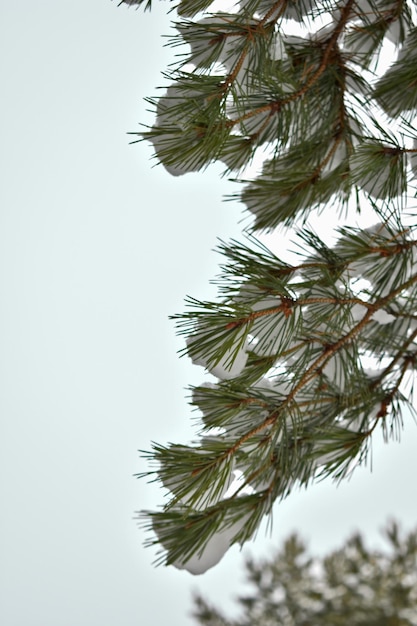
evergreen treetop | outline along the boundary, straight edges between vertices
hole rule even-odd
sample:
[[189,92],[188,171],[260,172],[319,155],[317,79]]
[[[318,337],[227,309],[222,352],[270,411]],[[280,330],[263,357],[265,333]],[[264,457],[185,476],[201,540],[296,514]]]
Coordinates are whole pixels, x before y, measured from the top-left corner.
[[246,579],[251,589],[238,598],[239,616],[232,619],[226,617],[222,610],[211,604],[199,594],[195,595],[193,615],[200,626],[328,626],[344,625],[355,626],[417,626],[417,531],[402,535],[396,523],[392,522],[384,529],[388,547],[384,550],[368,548],[361,534],[355,534],[340,548],[320,558],[310,556],[304,543],[297,535],[289,536],[274,556],[260,560],[248,559],[245,565]]

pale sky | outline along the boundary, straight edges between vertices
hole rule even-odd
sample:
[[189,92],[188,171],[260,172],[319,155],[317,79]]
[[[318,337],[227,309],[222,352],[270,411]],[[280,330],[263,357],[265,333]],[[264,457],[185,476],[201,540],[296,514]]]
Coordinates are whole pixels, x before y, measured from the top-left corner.
[[136,450],[149,448],[151,441],[187,443],[194,433],[184,388],[204,381],[203,371],[175,353],[183,346],[167,316],[182,311],[186,294],[208,300],[216,292],[207,282],[217,274],[220,258],[211,252],[217,239],[240,238],[242,206],[221,199],[238,189],[213,167],[204,172],[173,179],[161,166],[152,168],[150,144],[129,145],[128,132],[139,130],[139,123],[153,123],[144,96],[154,96],[173,54],[160,35],[170,32],[165,3],[156,3],[151,15],[105,0],[23,0],[0,4],[2,98],[1,102],[0,315],[0,503],[0,623],[4,626],[190,626],[191,589],[197,587],[213,601],[231,607],[231,599],[242,591],[242,565],[244,552],[265,555],[292,531],[300,531],[317,553],[339,546],[354,529],[362,529],[373,544],[388,517],[395,515],[407,529],[415,525],[417,509],[415,490],[417,427],[407,415],[401,443],[375,441],[372,467],[358,468],[350,482],[337,486],[329,481],[295,494],[275,507],[272,537],[265,538],[264,529],[242,554],[235,546],[215,568],[198,578],[172,568],[154,567],[155,551],[141,546],[145,537],[133,519],[135,510],[159,506],[163,492],[155,485],[134,479],[133,474],[147,469]]

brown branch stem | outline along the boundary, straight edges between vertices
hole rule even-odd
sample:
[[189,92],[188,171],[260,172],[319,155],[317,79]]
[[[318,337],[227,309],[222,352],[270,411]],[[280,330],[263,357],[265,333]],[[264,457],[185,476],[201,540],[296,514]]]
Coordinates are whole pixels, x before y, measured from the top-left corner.
[[329,58],[347,22],[355,0],[349,0],[341,11],[341,17],[332,34],[329,39],[320,64],[316,70],[311,76],[299,89],[283,99],[277,100],[252,110],[233,120],[228,120],[225,125],[231,127],[256,115],[266,112],[272,113],[277,112],[284,106],[302,97],[317,81],[326,69]]

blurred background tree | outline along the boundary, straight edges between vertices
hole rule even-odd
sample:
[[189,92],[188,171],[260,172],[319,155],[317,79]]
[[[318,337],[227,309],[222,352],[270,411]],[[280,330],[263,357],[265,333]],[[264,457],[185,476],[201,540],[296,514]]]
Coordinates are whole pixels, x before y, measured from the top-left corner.
[[401,534],[396,523],[392,522],[386,526],[384,534],[388,544],[384,551],[366,547],[362,534],[355,534],[340,548],[323,557],[312,557],[302,540],[296,535],[290,536],[274,556],[261,560],[247,560],[245,566],[246,581],[252,589],[238,598],[239,616],[232,619],[225,616],[220,607],[209,602],[200,595],[195,595],[193,615],[200,626],[338,626],[417,626],[417,531]]

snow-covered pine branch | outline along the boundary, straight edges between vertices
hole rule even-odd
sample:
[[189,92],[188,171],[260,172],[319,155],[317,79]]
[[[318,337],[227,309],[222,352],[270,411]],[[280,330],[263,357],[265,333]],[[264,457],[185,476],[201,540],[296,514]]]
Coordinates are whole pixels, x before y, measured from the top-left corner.
[[[210,0],[181,0],[175,4],[178,16],[170,42],[177,54],[161,96],[147,100],[155,108],[155,123],[136,137],[152,142],[157,160],[174,176],[201,170],[218,160],[243,188],[236,195],[252,219],[250,245],[234,242],[219,247],[226,260],[219,281],[219,301],[205,303],[189,297],[187,313],[175,316],[180,334],[185,336],[184,352],[218,380],[192,389],[192,403],[201,413],[200,437],[192,444],[157,445],[145,455],[170,495],[162,511],[144,514],[163,551],[162,561],[199,574],[216,563],[232,543],[249,540],[275,501],[288,495],[294,487],[326,474],[340,480],[366,459],[375,430],[382,429],[387,437],[399,434],[404,407],[411,409],[411,390],[417,359],[417,276],[415,222],[412,206],[416,195],[417,133],[414,126],[417,106],[417,31],[415,3],[404,0],[248,0],[214,3]],[[255,241],[252,233],[298,227],[300,246],[297,263],[291,264]],[[304,224],[311,214],[328,206],[340,216],[350,214],[346,226],[338,228],[331,246]],[[373,227],[354,227],[356,213],[365,210],[374,214]],[[252,177],[246,168],[262,154],[262,173]],[[150,1],[127,0],[121,3],[150,8]]]

